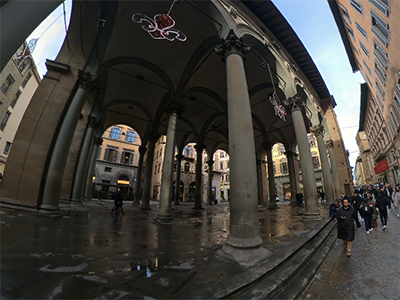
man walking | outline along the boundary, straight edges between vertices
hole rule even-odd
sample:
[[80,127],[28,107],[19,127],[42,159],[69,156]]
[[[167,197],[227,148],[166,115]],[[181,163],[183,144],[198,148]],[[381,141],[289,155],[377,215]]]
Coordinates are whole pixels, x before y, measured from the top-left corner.
[[357,216],[356,210],[349,205],[349,199],[343,199],[343,206],[339,208],[335,216],[338,221],[338,233],[337,237],[343,240],[343,247],[347,252],[347,257],[351,257],[352,246],[355,235],[355,228],[354,221],[359,229],[361,226]]
[[379,210],[379,214],[381,222],[383,227],[382,228],[383,231],[386,230],[387,226],[387,210],[388,202],[387,197],[384,192],[383,185],[380,185],[378,190],[376,194],[376,206]]

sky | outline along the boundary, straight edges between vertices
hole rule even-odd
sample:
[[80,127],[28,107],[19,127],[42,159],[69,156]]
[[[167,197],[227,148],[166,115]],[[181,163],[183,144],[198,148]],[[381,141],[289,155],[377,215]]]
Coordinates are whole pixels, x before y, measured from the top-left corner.
[[[292,27],[302,42],[312,58],[326,84],[331,95],[333,95],[337,104],[335,110],[342,134],[345,146],[350,153],[349,161],[351,166],[355,167],[355,162],[358,155],[358,148],[355,140],[359,122],[360,100],[360,83],[366,82],[359,72],[353,74],[346,52],[327,0],[271,0],[277,7]],[[62,4],[47,18],[43,21],[27,39],[40,37],[33,54],[39,73],[43,76],[47,71],[45,64],[46,59],[55,60],[65,38],[65,29]],[[67,27],[69,23],[71,8],[71,0],[65,0]]]

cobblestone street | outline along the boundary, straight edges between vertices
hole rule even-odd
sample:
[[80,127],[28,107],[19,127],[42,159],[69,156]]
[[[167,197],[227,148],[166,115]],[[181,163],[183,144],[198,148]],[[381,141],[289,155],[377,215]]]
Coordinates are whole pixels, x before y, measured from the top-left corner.
[[311,284],[302,295],[301,299],[400,299],[400,219],[395,216],[393,207],[389,212],[388,227],[386,231],[382,231],[382,226],[380,220],[378,220],[378,227],[367,236],[363,222],[361,228],[357,230],[353,246],[352,255],[349,259],[346,255],[346,253],[342,248],[342,241],[337,239],[332,249],[323,265]]

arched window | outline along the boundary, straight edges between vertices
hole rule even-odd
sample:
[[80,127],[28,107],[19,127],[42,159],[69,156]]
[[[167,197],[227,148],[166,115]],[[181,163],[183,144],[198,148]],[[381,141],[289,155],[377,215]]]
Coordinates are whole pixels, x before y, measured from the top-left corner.
[[190,172],[190,165],[187,161],[184,165],[184,171],[186,172]]

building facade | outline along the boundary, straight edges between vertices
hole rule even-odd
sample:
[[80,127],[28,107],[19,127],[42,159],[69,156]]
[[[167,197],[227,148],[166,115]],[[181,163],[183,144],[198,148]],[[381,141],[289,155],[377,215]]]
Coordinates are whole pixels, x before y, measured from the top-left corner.
[[0,74],[0,125],[0,174],[3,174],[9,153],[13,143],[14,137],[17,131],[19,125],[34,93],[39,85],[41,80],[32,57],[30,51],[25,42],[12,57]]
[[[393,185],[399,183],[400,142],[399,138],[400,108],[400,32],[399,24],[400,12],[400,2],[391,0],[372,0],[368,1],[346,0],[336,0],[329,3],[344,43],[353,71],[360,71],[366,82],[365,86],[362,90],[361,101],[365,102],[360,111],[360,125],[359,134],[365,134],[372,152],[374,173],[378,182],[387,182]],[[369,173],[371,167],[367,166],[369,171],[365,170],[365,175],[367,182],[371,182]]]
[[105,130],[102,137],[102,143],[98,150],[93,180],[92,197],[97,198],[112,198],[117,189],[120,189],[125,200],[133,200],[134,189],[137,178],[137,169],[139,157],[139,148],[141,144],[141,140],[137,132],[128,126],[119,124],[119,125],[112,126]]

